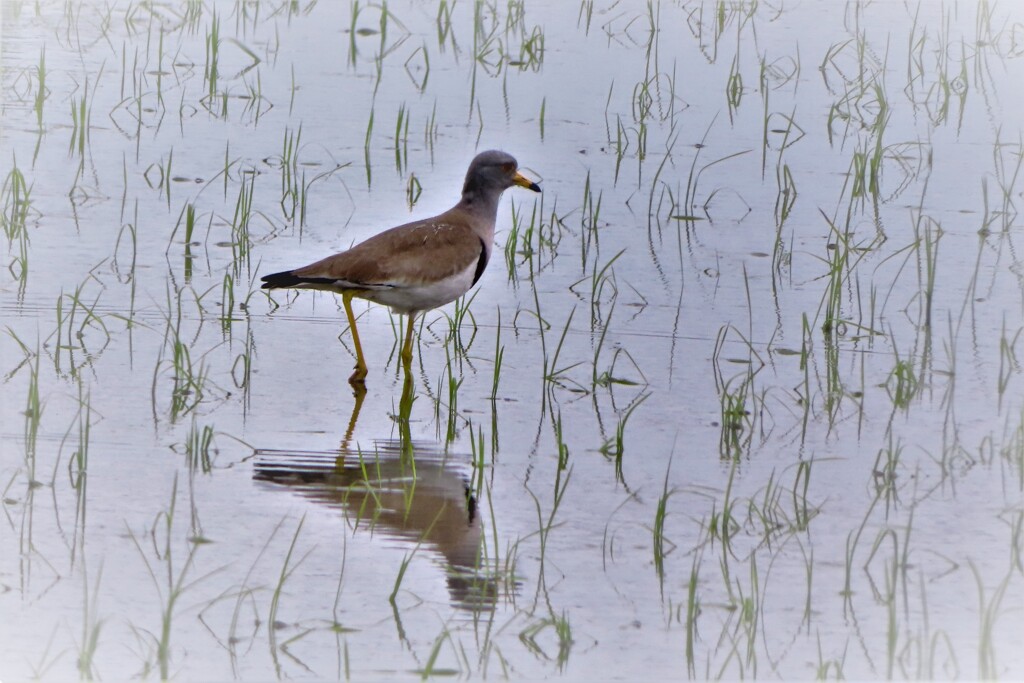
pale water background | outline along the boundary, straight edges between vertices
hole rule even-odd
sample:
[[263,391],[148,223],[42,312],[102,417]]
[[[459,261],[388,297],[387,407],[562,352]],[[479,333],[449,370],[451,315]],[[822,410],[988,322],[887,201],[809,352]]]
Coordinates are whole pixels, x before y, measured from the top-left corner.
[[[1024,304],[1020,206],[1024,198],[1024,9],[1011,2],[644,3],[638,2],[66,2],[3,0],[0,162],[6,253],[0,276],[2,411],[0,558],[0,679],[415,678],[436,673],[475,678],[611,680],[709,678],[1024,678],[1024,405],[1020,359]],[[397,320],[379,307],[358,306],[371,374],[360,412],[346,381],[353,362],[340,303],[330,295],[259,292],[258,275],[308,263],[398,223],[449,208],[473,154],[488,147],[509,150],[545,193],[506,192],[493,259],[468,305],[429,313],[417,347],[411,461],[398,428]]]

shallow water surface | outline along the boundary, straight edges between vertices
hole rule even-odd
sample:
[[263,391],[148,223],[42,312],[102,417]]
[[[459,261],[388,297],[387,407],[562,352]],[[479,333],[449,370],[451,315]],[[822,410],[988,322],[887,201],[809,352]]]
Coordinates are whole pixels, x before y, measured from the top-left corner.
[[[1020,354],[1024,299],[1018,207],[1024,200],[1024,11],[1011,3],[439,2],[2,2],[2,216],[8,266],[0,272],[2,414],[0,570],[0,679],[51,678],[486,678],[600,680],[712,678],[1024,678],[1024,414]],[[398,353],[403,321],[377,305],[356,305],[370,367],[365,397],[346,384],[355,358],[340,301],[330,294],[260,291],[258,276],[309,263],[395,225],[451,207],[473,155],[490,147],[508,150],[544,193],[505,192],[492,261],[469,297],[423,316],[407,400]]]

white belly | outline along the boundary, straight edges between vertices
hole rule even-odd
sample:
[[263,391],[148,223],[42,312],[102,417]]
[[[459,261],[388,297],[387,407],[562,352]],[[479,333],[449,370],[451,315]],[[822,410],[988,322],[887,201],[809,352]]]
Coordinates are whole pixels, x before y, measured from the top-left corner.
[[395,284],[391,287],[363,291],[357,296],[371,301],[388,306],[398,313],[420,312],[437,308],[453,301],[469,290],[472,285],[477,266],[475,260],[470,266],[461,272],[439,281]]

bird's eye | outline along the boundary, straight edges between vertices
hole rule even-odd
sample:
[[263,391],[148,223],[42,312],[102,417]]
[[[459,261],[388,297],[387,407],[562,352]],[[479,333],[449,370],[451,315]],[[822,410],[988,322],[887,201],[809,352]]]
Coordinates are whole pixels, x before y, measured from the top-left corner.
[[505,163],[501,165],[503,169],[506,173],[511,174],[516,171],[516,165],[513,163]]

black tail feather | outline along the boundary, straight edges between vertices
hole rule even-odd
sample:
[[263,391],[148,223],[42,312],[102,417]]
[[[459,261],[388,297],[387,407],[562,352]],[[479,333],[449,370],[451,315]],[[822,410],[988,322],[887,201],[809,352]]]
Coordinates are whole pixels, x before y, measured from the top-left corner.
[[260,277],[263,283],[262,288],[267,289],[292,287],[303,282],[303,278],[294,275],[292,271],[284,271]]
[[267,275],[261,277],[262,285],[262,289],[287,288],[305,284],[308,285],[318,285],[316,284],[330,285],[336,282],[335,278],[313,277],[301,277],[294,274],[294,271],[284,271]]

